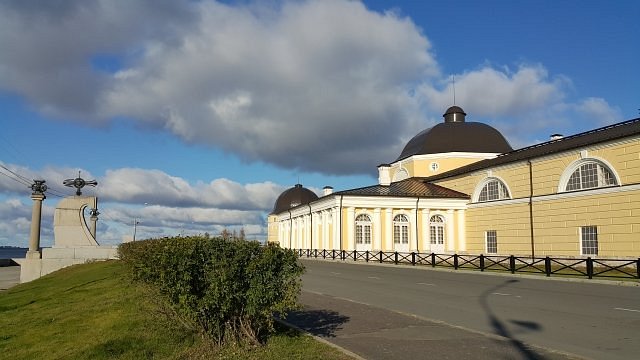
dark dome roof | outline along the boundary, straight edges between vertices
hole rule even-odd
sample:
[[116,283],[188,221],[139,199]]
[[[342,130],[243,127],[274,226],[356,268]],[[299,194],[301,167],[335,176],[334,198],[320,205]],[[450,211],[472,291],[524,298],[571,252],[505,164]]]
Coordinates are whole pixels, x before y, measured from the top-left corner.
[[309,203],[313,201],[318,199],[318,196],[312,191],[304,187],[300,184],[296,184],[295,186],[284,191],[277,199],[275,203],[274,208],[272,212],[274,214],[282,212],[290,209],[296,206]]
[[409,141],[396,161],[415,155],[454,152],[499,153],[505,153],[513,150],[502,134],[494,128],[486,124],[474,122],[465,122],[465,113],[460,107],[451,106],[444,115],[445,121],[435,126],[422,131]]

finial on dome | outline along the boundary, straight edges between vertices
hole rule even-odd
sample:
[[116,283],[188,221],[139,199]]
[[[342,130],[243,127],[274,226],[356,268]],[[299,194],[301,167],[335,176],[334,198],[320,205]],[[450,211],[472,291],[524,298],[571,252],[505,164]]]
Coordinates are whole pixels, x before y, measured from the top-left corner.
[[446,123],[455,122],[465,122],[465,118],[466,114],[462,108],[457,106],[450,106],[452,107],[448,108],[444,115],[443,115],[445,124]]

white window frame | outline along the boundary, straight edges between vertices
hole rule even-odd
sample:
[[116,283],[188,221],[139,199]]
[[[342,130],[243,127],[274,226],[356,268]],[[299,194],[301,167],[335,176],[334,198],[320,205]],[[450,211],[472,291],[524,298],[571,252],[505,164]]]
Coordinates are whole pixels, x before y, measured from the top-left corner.
[[[583,256],[598,256],[599,252],[598,227],[599,226],[593,225],[586,225],[579,228],[579,233],[580,255]],[[585,242],[589,242],[590,241],[595,241],[595,246],[585,246]],[[585,239],[585,237],[590,235],[595,235],[595,238],[591,238]],[[595,252],[591,251],[585,252],[585,249],[595,249]],[[591,230],[595,230],[595,232],[591,232]]]
[[406,214],[396,214],[393,219],[393,244],[409,244],[409,228],[410,223],[409,218]]
[[[510,189],[502,178],[495,176],[491,176],[484,179],[477,185],[472,197],[474,203],[480,203],[496,201],[511,199],[512,197],[512,193]],[[499,188],[498,192],[498,198],[496,199],[486,200],[480,201],[480,195],[486,186],[490,183],[496,181],[498,182],[498,187],[503,186],[507,196],[501,197]]]
[[359,214],[355,217],[355,225],[354,240],[356,245],[371,245],[372,228],[372,224],[371,217],[367,214],[363,213]]
[[[498,254],[498,241],[497,230],[486,230],[485,233],[485,252],[488,254]],[[495,243],[494,247],[496,251],[490,251],[489,241],[490,239],[490,234],[493,239],[492,239]]]
[[[619,176],[612,165],[602,158],[591,157],[577,160],[572,163],[566,168],[561,176],[558,186],[557,192],[560,193],[589,190],[618,186],[622,185]],[[567,190],[568,183],[572,175],[584,165],[589,163],[595,163],[598,167],[598,179],[599,183],[598,186],[578,189]],[[615,184],[611,185],[601,184],[602,176],[600,173],[603,166],[605,168],[612,174]]]
[[[446,220],[445,216],[438,214],[434,214],[436,215],[431,216],[429,220],[429,240],[431,245],[443,245],[445,241],[445,226]],[[435,218],[440,219],[440,221],[434,221]]]

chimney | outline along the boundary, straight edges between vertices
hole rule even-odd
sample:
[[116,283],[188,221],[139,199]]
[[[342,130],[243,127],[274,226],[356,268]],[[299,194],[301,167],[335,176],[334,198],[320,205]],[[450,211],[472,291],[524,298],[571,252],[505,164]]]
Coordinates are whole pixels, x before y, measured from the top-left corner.
[[561,134],[556,134],[558,133],[550,135],[550,141],[562,139],[563,137],[563,135]]
[[379,185],[388,186],[389,186],[391,182],[390,173],[390,165],[388,164],[382,164],[378,166],[379,174]]
[[323,189],[323,196],[327,196],[332,194],[333,192],[333,187],[329,186],[325,186]]

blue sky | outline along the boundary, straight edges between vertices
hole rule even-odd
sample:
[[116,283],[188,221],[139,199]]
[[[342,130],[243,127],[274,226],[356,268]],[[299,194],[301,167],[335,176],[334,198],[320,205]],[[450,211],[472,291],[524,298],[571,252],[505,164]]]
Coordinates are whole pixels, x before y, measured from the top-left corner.
[[[376,183],[376,165],[394,160],[412,135],[440,121],[442,113],[453,102],[451,77],[456,77],[456,104],[464,108],[470,121],[482,121],[499,129],[515,148],[546,140],[551,133],[572,134],[639,116],[640,3],[636,1],[329,1],[263,2],[70,0],[65,2],[5,1],[0,4],[0,164],[25,178],[44,178],[52,189],[45,203],[43,218],[43,245],[52,245],[53,210],[61,195],[74,193],[61,183],[81,170],[84,177],[98,180],[98,186],[85,192],[100,197],[99,243],[116,244],[132,234],[132,219],[139,219],[138,237],[199,233],[244,228],[250,237],[262,239],[266,236],[265,218],[279,193],[299,181],[318,192],[326,184],[338,190]],[[30,191],[7,170],[0,169],[0,245],[27,245],[31,208]]]

